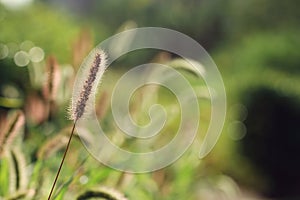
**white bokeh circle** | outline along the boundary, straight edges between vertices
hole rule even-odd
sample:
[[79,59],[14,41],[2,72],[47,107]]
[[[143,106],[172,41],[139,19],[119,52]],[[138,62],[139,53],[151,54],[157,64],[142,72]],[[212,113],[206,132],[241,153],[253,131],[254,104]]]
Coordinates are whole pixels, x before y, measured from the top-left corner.
[[[99,123],[94,109],[93,108],[90,116],[81,118],[77,122],[76,128],[80,136],[85,132],[89,132],[92,138],[88,143],[85,139],[82,140],[89,152],[98,160],[102,163],[115,169],[128,172],[139,173],[154,171],[170,165],[174,162],[186,151],[193,141],[198,131],[199,117],[198,103],[197,98],[193,89],[181,74],[173,68],[163,65],[155,63],[149,63],[133,68],[120,78],[114,90],[111,103],[113,116],[116,123],[123,132],[132,137],[147,139],[156,135],[163,128],[166,117],[166,113],[162,107],[158,105],[153,105],[149,111],[150,123],[142,127],[134,123],[129,114],[129,100],[134,91],[143,85],[152,84],[162,85],[171,91],[177,97],[181,110],[181,121],[176,135],[168,144],[157,150],[151,152],[141,153],[130,152],[122,149],[112,143],[103,131]],[[211,118],[208,130],[204,139],[201,144],[199,157],[202,158],[210,152],[216,143],[222,130],[225,119],[226,111],[226,97],[224,85],[220,74],[215,64],[207,52],[194,40],[186,35],[176,31],[164,28],[152,27],[147,27],[128,30],[117,34],[105,40],[96,47],[101,49],[108,54],[108,66],[121,56],[135,50],[148,49],[156,49],[170,52],[178,55],[190,63],[193,69],[205,82],[210,94],[211,106]],[[77,72],[73,93],[73,98],[75,98],[81,88],[78,87],[79,81],[83,79],[83,74]],[[145,76],[147,72],[146,68],[151,68],[155,73]],[[95,94],[92,94],[90,103],[95,103]],[[85,67],[87,62],[83,62],[81,67]],[[90,60],[93,53],[86,58]],[[88,107],[94,108],[94,104]]]

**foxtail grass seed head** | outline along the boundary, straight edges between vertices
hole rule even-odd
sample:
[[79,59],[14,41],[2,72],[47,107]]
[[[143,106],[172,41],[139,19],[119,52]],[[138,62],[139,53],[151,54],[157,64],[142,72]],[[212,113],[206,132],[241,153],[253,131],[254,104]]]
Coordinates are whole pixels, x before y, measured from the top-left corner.
[[89,104],[90,104],[93,99],[95,93],[99,82],[106,68],[106,57],[103,51],[99,49],[94,49],[87,58],[84,62],[80,73],[83,73],[82,79],[75,83],[76,86],[79,85],[80,91],[74,95],[76,96],[72,99],[71,110],[71,117],[74,121],[73,127],[61,162],[55,178],[48,197],[48,200],[50,200],[52,195],[64,162],[69,148],[76,124],[76,121],[82,117],[85,113]]
[[9,147],[13,142],[16,137],[21,133],[25,122],[25,118],[23,112],[19,110],[18,110],[14,112],[10,117],[7,124],[6,125],[3,129],[3,132],[1,132],[0,137],[0,157],[2,152],[5,148],[9,148]]
[[43,88],[44,97],[50,101],[51,101],[55,100],[57,93],[60,81],[60,71],[58,63],[55,57],[53,56],[49,56],[47,59],[46,65],[47,71],[47,80]]
[[79,196],[78,198],[77,196],[77,200],[82,200],[98,198],[109,200],[128,200],[123,194],[116,190],[112,188],[104,187],[102,187],[97,190],[91,190],[87,191]]
[[91,94],[92,96],[96,92],[97,86],[106,68],[106,57],[105,53],[101,50],[97,49],[92,52],[92,56],[93,58],[92,62],[89,62],[88,57],[84,64],[83,68],[84,67],[83,71],[84,75],[82,80],[83,82],[82,84],[81,82],[82,88],[80,92],[76,98],[72,99],[71,112],[71,119],[75,121],[79,119],[83,116],[87,109],[88,104],[90,104]]

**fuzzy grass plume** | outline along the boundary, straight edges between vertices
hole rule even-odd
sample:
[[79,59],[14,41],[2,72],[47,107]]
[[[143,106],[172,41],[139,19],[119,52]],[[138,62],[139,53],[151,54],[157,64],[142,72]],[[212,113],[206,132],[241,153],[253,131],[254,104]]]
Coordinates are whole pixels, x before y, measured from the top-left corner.
[[[81,72],[82,72],[84,76],[77,82],[76,87],[77,85],[81,88],[80,92],[75,93],[75,97],[72,101],[71,110],[70,108],[71,119],[75,121],[75,122],[79,119],[87,112],[88,112],[88,108],[87,108],[91,103],[91,99],[94,95],[96,92],[97,87],[100,80],[106,68],[106,56],[104,52],[101,50],[97,49],[93,51],[85,61],[82,68]],[[91,66],[87,68],[86,67],[86,66]],[[92,60],[90,59],[93,58]]]
[[91,100],[95,93],[99,82],[106,68],[106,56],[104,52],[100,49],[94,49],[90,54],[86,60],[84,61],[82,69],[79,73],[83,73],[83,78],[75,83],[76,87],[78,82],[81,89],[80,91],[72,101],[71,108],[70,112],[71,118],[74,122],[70,136],[60,165],[58,170],[54,181],[49,195],[47,200],[50,200],[54,190],[57,181],[62,167],[70,145],[72,137],[74,133],[76,122],[81,118],[82,118],[87,111],[87,107],[91,102]]
[[1,155],[5,149],[10,147],[17,135],[21,133],[21,129],[23,128],[25,122],[25,118],[23,112],[19,110],[13,112],[11,116],[9,118],[7,124],[5,124],[4,128],[1,129],[0,134],[0,158],[1,156]]
[[58,63],[55,57],[53,56],[49,56],[47,59],[46,65],[47,73],[47,80],[44,85],[43,90],[44,97],[50,101],[54,101],[56,97],[60,81],[61,72],[60,72]]

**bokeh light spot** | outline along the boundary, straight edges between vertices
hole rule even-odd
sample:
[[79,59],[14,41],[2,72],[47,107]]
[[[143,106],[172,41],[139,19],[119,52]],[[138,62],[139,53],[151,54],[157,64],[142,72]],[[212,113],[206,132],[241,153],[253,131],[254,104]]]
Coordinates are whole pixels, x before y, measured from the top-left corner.
[[230,123],[228,127],[228,132],[229,136],[232,140],[237,141],[243,139],[245,136],[247,131],[246,127],[242,122],[238,121],[233,121],[235,122]]
[[82,185],[83,183],[83,185],[88,183],[89,179],[87,176],[84,175],[80,177],[79,180]]
[[8,43],[7,46],[9,51],[8,54],[9,59],[10,58],[14,58],[14,57],[17,51],[18,53],[19,49],[19,45],[15,43],[11,42],[12,43]]
[[17,66],[22,67],[23,67],[29,64],[30,61],[28,55],[25,51],[20,51],[16,53],[14,57],[14,61]]
[[242,104],[238,103],[238,104],[233,105],[230,110],[230,113],[234,114],[235,116],[236,114],[235,119],[236,117],[239,121],[243,121],[247,118],[248,114],[248,109]]
[[20,46],[20,49],[24,51],[28,51],[27,52],[32,48],[34,47],[34,43],[31,41],[27,40],[23,42],[22,42]]
[[39,47],[34,47],[30,49],[29,54],[30,60],[33,62],[41,62],[44,58],[44,54],[45,56],[43,49],[42,49]]
[[2,91],[1,92],[4,97],[11,98],[16,98],[20,97],[20,94],[17,88],[11,85],[6,85],[2,87]]
[[8,55],[9,51],[7,46],[4,44],[0,44],[0,59],[5,59]]

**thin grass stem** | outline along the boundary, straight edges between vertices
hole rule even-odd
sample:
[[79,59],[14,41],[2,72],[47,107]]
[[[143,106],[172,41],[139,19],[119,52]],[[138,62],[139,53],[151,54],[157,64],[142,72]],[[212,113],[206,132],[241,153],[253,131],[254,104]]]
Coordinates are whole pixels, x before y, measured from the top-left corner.
[[70,144],[74,133],[76,122],[76,120],[73,125],[70,137],[66,148],[61,162],[58,170],[54,181],[50,192],[48,198],[48,200],[50,200],[52,195],[57,181],[62,168],[64,162],[68,151],[69,149]]

